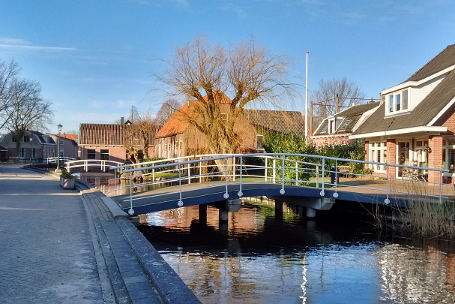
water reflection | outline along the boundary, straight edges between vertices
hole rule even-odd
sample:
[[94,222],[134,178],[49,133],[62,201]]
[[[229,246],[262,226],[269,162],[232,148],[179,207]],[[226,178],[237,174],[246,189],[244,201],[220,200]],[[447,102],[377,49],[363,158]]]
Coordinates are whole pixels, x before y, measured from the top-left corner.
[[455,252],[448,248],[441,249],[433,246],[418,246],[379,239],[372,227],[338,214],[325,221],[307,221],[294,213],[295,209],[284,206],[283,213],[276,217],[273,203],[245,202],[239,212],[230,214],[227,234],[219,230],[218,209],[209,207],[207,211],[207,224],[199,222],[198,206],[189,207],[149,214],[146,225],[139,227],[203,303],[417,303],[455,303]]

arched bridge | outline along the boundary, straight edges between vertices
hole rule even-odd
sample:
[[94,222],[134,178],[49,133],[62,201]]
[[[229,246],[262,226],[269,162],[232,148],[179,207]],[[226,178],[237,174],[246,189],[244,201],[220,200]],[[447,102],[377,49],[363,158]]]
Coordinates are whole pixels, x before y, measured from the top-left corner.
[[[284,201],[301,204],[311,210],[328,210],[337,201],[346,201],[407,207],[409,201],[417,199],[432,203],[440,203],[448,196],[454,195],[453,189],[442,184],[442,174],[448,170],[391,164],[304,154],[272,153],[257,153],[255,154],[197,155],[115,167],[117,174],[117,190],[124,193],[113,197],[129,215],[140,214],[186,206],[225,202],[236,205],[240,198],[262,196]],[[441,176],[439,183],[430,183],[425,180],[425,176],[432,171]],[[401,172],[409,172],[398,177],[388,172],[395,172],[399,167]],[[382,169],[382,174],[372,173],[372,166]]]

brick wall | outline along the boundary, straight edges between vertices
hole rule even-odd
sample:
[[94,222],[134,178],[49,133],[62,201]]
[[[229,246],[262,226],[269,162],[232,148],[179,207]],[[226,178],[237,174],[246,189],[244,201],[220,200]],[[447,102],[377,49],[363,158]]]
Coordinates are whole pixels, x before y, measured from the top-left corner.
[[126,148],[122,146],[107,146],[87,145],[82,145],[84,146],[80,146],[79,153],[79,158],[82,159],[87,159],[88,150],[90,149],[94,149],[96,153],[96,155],[95,159],[101,159],[100,152],[100,151],[105,149],[109,150],[109,160],[124,162],[126,159]]
[[[431,150],[431,153],[429,153],[428,160],[428,166],[431,168],[438,168],[438,169],[442,168],[443,138],[443,137],[439,135],[437,136],[430,136],[429,142],[429,146]],[[438,183],[440,182],[440,173],[435,171],[429,171],[428,174],[428,180],[429,182]]]
[[[396,162],[396,154],[397,150],[396,145],[396,140],[394,139],[387,139],[387,156],[386,163],[393,164],[397,163]],[[388,176],[391,178],[395,178],[396,176],[396,167],[388,167]]]

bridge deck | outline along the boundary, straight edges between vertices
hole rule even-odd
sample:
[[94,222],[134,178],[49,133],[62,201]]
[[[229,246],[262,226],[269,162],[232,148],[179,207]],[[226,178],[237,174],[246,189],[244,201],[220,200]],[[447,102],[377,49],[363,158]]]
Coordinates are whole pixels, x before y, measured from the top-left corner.
[[[142,192],[134,194],[132,199],[133,203],[133,208],[137,214],[159,211],[169,209],[178,208],[177,203],[180,197],[178,186],[172,186],[150,191]],[[281,198],[285,201],[288,197],[305,199],[305,197],[314,198],[320,198],[320,189],[312,187],[306,187],[291,185],[285,185],[285,195],[280,195],[281,184],[277,184],[252,182],[242,184],[243,197],[266,196],[270,198]],[[225,186],[224,182],[212,182],[201,184],[198,183],[182,185],[182,200],[185,206],[211,203],[224,200]],[[385,190],[386,185],[384,184],[376,189],[370,187],[366,188],[359,188],[354,186],[348,187],[336,188],[325,188],[325,198],[333,198],[333,193],[338,192],[338,200],[375,204],[384,204],[384,200],[387,196]],[[406,202],[411,195],[402,194],[390,196],[391,203],[395,205],[406,206]],[[130,205],[129,194],[113,197],[124,210],[128,210]],[[229,199],[238,199],[239,185],[231,182],[228,186]],[[444,194],[449,195],[454,193],[450,193],[451,188],[447,188]],[[394,189],[398,188],[395,184]]]

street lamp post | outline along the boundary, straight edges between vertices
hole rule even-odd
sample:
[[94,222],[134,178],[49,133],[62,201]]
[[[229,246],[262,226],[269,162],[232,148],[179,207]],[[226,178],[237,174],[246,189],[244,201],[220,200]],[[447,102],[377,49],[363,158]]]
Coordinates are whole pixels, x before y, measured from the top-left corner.
[[58,156],[57,161],[57,167],[56,171],[60,172],[60,137],[62,126],[61,124],[58,124],[58,129],[57,146],[57,152]]

